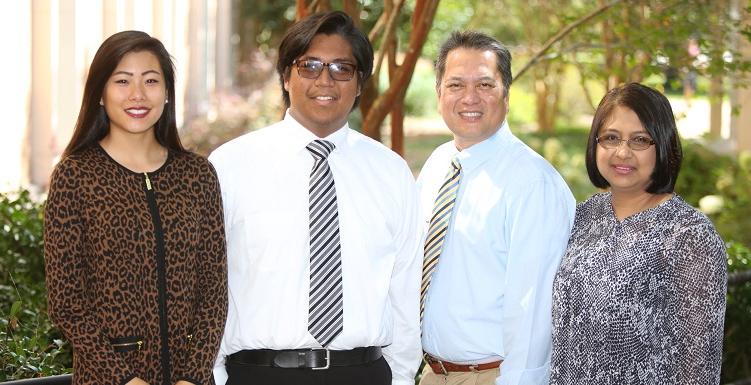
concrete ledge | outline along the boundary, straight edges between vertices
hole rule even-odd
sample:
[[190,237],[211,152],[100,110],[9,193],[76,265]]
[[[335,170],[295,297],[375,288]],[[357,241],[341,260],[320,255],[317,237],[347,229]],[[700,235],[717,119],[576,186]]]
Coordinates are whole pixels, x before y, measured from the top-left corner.
[[56,376],[52,376],[29,379],[17,380],[3,382],[2,385],[71,385],[72,381],[72,375],[58,375]]

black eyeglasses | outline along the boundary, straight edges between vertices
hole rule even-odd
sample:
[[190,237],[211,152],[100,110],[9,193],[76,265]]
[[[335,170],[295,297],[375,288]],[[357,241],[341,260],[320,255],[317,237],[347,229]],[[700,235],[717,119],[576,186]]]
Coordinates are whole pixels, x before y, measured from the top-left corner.
[[649,137],[639,136],[629,139],[621,139],[615,135],[607,134],[596,138],[596,142],[608,149],[614,149],[619,148],[622,142],[626,142],[628,147],[633,150],[638,151],[646,150],[651,146],[655,144],[654,140],[647,138]]
[[328,67],[330,77],[337,81],[348,81],[353,78],[357,67],[354,64],[339,62],[326,63],[319,60],[308,59],[306,60],[294,60],[291,64],[296,66],[299,76],[310,79],[317,79],[323,71],[324,67]]

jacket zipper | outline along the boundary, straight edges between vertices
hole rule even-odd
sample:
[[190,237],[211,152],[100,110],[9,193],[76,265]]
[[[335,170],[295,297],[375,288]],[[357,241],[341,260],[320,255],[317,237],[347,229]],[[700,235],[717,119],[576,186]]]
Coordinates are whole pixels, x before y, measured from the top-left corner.
[[168,341],[167,309],[166,296],[166,271],[164,249],[164,236],[155,195],[151,181],[147,172],[144,172],[146,192],[146,196],[154,227],[156,246],[156,254],[158,278],[158,297],[160,328],[161,351],[160,356],[162,363],[162,376],[164,385],[170,385],[170,361]]
[[143,343],[142,339],[138,341],[123,343],[119,343],[111,344],[111,346],[116,347],[126,347],[130,346],[137,345],[137,350],[141,350]]

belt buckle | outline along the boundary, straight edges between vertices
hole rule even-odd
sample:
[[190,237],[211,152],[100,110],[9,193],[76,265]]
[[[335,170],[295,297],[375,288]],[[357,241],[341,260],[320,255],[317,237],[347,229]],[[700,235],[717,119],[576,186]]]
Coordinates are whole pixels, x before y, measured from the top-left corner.
[[440,367],[441,371],[444,376],[448,376],[448,372],[445,367],[443,361],[434,359],[428,353],[424,353],[423,355],[426,362],[430,367],[432,362],[433,363],[438,363]]
[[330,368],[330,351],[327,347],[326,349],[319,349],[321,350],[325,350],[326,353],[325,358],[326,363],[325,366],[319,366],[311,367],[311,370],[325,370]]

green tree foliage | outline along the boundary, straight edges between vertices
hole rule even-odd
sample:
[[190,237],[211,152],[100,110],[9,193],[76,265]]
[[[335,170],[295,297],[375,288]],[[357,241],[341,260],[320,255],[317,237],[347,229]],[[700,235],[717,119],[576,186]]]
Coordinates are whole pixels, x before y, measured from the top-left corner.
[[[734,39],[744,36],[749,37],[750,26],[735,19],[736,11],[729,0],[712,1],[702,0],[627,0],[623,1],[587,0],[567,1],[538,0],[528,1],[508,0],[472,1],[464,2],[444,1],[439,9],[434,27],[443,35],[445,29],[470,28],[488,32],[510,46],[516,57],[514,67],[518,69],[524,64],[523,60],[542,50],[542,44],[568,26],[582,19],[592,11],[613,4],[606,11],[578,26],[550,47],[531,69],[529,79],[521,78],[521,85],[536,93],[536,118],[539,127],[546,131],[552,129],[560,115],[571,109],[561,105],[567,97],[559,87],[570,74],[564,67],[575,67],[579,80],[579,94],[587,99],[587,105],[593,110],[604,91],[624,82],[636,81],[659,87],[680,87],[680,77],[691,70],[707,76],[743,74],[751,71],[751,65],[735,51]],[[689,39],[696,39],[702,55],[695,57],[687,49]],[[429,41],[427,52],[431,52],[436,33]]]
[[[733,31],[749,28],[733,19],[729,1],[684,0],[664,1],[633,0],[620,2],[595,22],[575,32],[561,44],[560,51],[575,54],[572,59],[584,63],[581,73],[584,78],[595,79],[608,89],[620,83],[631,81],[642,81],[651,75],[662,74],[670,68],[684,74],[690,70],[716,74],[728,74],[750,70],[747,62],[740,60],[740,55],[734,51],[731,39]],[[689,39],[694,39],[698,42],[702,57],[696,57],[687,50]],[[588,1],[589,7],[593,6],[594,1]],[[733,56],[732,62],[725,59]]]
[[0,194],[0,225],[2,229],[0,239],[0,306],[0,381],[52,375],[68,372],[72,362],[70,346],[62,340],[61,334],[50,322],[46,313],[46,292],[44,284],[44,267],[42,229],[43,206],[33,201],[27,190],[12,194]]

